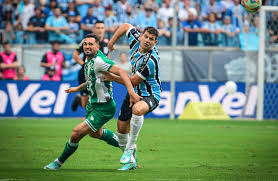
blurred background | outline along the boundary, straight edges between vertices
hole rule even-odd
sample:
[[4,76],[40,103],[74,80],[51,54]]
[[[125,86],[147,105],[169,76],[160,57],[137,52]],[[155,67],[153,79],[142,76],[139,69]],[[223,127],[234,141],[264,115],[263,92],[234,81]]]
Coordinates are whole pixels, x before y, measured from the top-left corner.
[[[58,48],[63,54],[65,61],[59,81],[77,81],[78,73],[81,67],[73,58],[72,53],[85,35],[92,32],[95,21],[104,21],[106,29],[105,37],[110,39],[120,25],[127,22],[131,24],[141,31],[148,26],[155,26],[159,32],[158,42],[157,46],[160,54],[161,78],[164,84],[163,98],[157,112],[156,116],[168,117],[170,113],[169,99],[170,81],[174,81],[182,85],[177,85],[175,89],[175,115],[178,116],[192,97],[186,98],[180,93],[193,91],[198,95],[196,101],[219,101],[223,105],[226,112],[232,117],[240,117],[244,115],[255,119],[257,97],[250,91],[257,92],[253,87],[257,84],[258,74],[259,31],[260,18],[259,13],[247,13],[240,4],[240,0],[179,0],[175,3],[171,0],[61,0],[0,0],[0,21],[1,43],[9,42],[18,62],[17,66],[23,66],[22,71],[29,81],[38,81],[43,80],[43,75],[49,71],[40,66],[44,56],[49,50],[53,49],[51,43],[58,41],[60,44]],[[278,94],[277,86],[278,78],[278,56],[277,52],[278,42],[278,11],[267,11],[264,21],[265,33],[263,39],[266,49],[263,55],[265,63],[264,68],[264,81],[270,88],[264,91],[270,94],[268,99],[272,100],[269,118],[277,118]],[[223,104],[225,96],[218,96],[217,91],[228,79],[237,82],[239,94],[234,95],[228,107]],[[128,64],[129,52],[126,38],[122,38],[118,43],[117,50],[111,54],[111,59],[119,64]],[[208,85],[208,100],[207,100],[200,89],[199,85]],[[266,0],[262,3],[267,6],[278,6],[278,0]],[[5,108],[0,114],[8,116],[15,116],[14,112],[7,113]],[[3,80],[1,89],[8,95],[8,89]],[[15,76],[7,78],[14,80],[19,79]],[[64,27],[59,31],[54,28]],[[0,50],[4,52],[4,45]],[[173,47],[175,51],[173,60]],[[238,102],[236,106],[232,102]],[[123,53],[126,55],[120,58]],[[184,100],[180,104],[179,100]]]

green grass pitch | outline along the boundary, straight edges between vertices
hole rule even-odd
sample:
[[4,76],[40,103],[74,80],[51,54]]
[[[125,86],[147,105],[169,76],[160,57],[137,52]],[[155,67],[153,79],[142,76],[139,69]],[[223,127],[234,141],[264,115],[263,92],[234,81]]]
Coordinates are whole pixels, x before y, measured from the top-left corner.
[[[234,120],[226,121],[169,120],[165,119],[146,119],[138,140],[138,159],[139,169],[125,172],[117,171],[120,166],[119,161],[122,153],[119,149],[112,147],[101,141],[86,136],[81,142],[78,149],[67,161],[59,171],[47,171],[42,168],[60,155],[75,125],[79,124],[83,120],[73,119],[1,119],[0,121],[0,180],[50,180],[54,181],[63,180],[78,180],[82,181],[107,180],[175,180],[201,181],[212,180],[230,180],[241,181],[246,180],[271,181],[278,180],[278,121],[265,121],[261,122],[251,121],[238,121]],[[112,120],[105,126],[116,132],[116,120]]]

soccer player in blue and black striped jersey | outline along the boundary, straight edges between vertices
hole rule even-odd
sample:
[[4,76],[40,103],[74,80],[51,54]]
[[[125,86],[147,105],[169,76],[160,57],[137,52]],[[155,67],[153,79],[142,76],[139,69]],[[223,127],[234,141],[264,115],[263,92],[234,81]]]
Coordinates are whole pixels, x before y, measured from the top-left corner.
[[[118,123],[118,131],[119,145],[124,152],[120,160],[123,165],[119,170],[128,170],[136,168],[136,142],[144,120],[144,115],[154,110],[159,104],[161,92],[160,71],[159,57],[157,49],[155,46],[157,43],[158,31],[153,27],[146,27],[141,34],[130,24],[125,23],[120,26],[108,44],[110,52],[114,50],[114,45],[120,37],[126,34],[129,40],[129,44],[132,68],[132,76],[130,79],[134,87],[136,93],[144,98],[130,107],[128,94],[122,105]],[[104,77],[107,80],[115,81],[119,83],[123,83],[119,76],[116,76],[110,73],[106,73]]]

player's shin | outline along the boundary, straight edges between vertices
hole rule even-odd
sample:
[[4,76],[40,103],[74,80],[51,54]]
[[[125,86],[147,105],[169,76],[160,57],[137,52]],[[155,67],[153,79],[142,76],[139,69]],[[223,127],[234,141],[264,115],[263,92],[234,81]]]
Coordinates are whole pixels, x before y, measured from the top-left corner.
[[144,116],[140,116],[133,114],[132,113],[132,117],[130,123],[130,137],[127,144],[127,148],[135,149],[135,145],[141,129],[144,121]]
[[63,163],[75,152],[78,147],[78,144],[80,143],[73,143],[69,140],[66,144],[63,152],[58,159],[61,163]]
[[100,139],[106,142],[108,142],[106,143],[115,147],[119,147],[118,140],[118,138],[116,134],[115,134],[110,130],[104,128],[103,131],[103,133]]
[[123,152],[125,149],[129,138],[129,134],[124,134],[117,132],[119,146]]

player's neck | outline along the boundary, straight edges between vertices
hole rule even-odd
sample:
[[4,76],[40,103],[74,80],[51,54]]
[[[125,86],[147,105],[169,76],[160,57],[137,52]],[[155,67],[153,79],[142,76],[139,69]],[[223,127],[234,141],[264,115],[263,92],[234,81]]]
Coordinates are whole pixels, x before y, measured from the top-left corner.
[[88,55],[86,56],[87,60],[90,60],[97,55],[97,53],[93,55]]
[[140,45],[139,47],[139,52],[142,53],[146,53],[150,50],[146,49],[143,49]]

